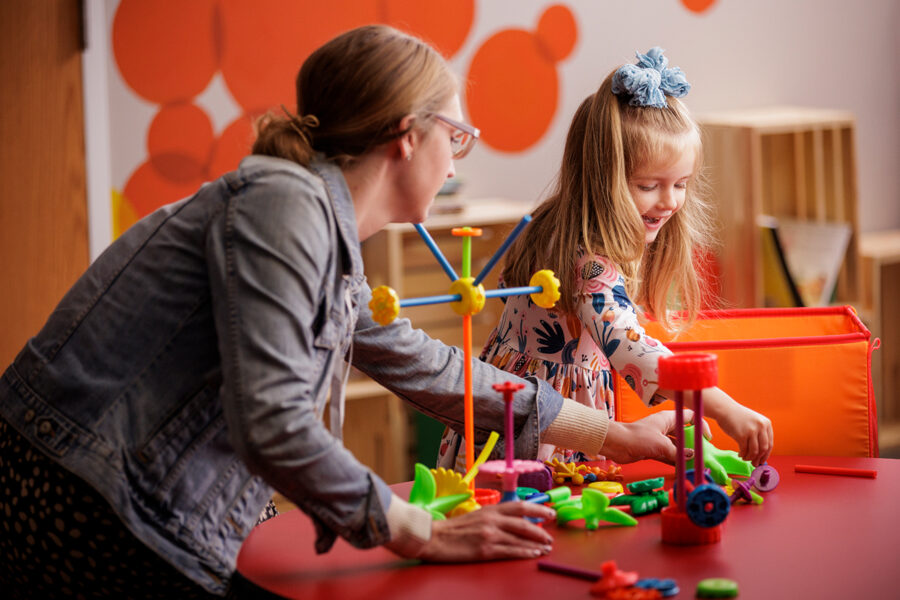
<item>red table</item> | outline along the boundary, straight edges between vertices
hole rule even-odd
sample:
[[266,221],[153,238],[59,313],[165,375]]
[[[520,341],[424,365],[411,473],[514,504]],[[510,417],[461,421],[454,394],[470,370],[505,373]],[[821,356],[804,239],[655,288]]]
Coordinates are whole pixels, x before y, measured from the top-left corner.
[[[762,505],[736,504],[723,525],[722,542],[705,546],[679,547],[662,544],[659,514],[639,517],[638,527],[601,526],[597,531],[586,531],[578,524],[567,527],[545,526],[555,537],[554,550],[544,559],[598,571],[602,562],[613,558],[621,569],[638,571],[641,577],[675,578],[682,592],[675,598],[693,598],[698,580],[720,576],[738,581],[742,599],[771,598],[900,598],[900,459],[782,456],[769,461],[780,472],[781,482]],[[494,598],[528,599],[589,598],[590,582],[537,570],[537,559],[456,565],[433,565],[404,560],[383,549],[357,550],[341,539],[327,555],[315,555],[313,523],[299,510],[292,510],[262,524],[249,534],[237,559],[237,571],[254,584],[285,597],[311,599],[391,598],[416,600]],[[877,479],[794,473],[794,464],[813,464],[878,470]],[[627,482],[662,475],[673,478],[674,469],[653,461],[622,466]],[[402,497],[407,495],[410,483],[393,486]]]

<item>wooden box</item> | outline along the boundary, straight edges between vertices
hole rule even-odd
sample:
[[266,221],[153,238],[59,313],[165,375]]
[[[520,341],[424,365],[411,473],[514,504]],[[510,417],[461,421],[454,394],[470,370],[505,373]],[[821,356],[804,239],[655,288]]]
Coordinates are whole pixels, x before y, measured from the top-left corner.
[[850,112],[808,108],[776,107],[763,109],[722,112],[699,117],[704,139],[704,159],[711,189],[711,197],[718,214],[722,246],[719,256],[720,290],[725,307],[763,307],[763,282],[760,235],[756,220],[761,215],[824,222],[849,223],[851,235],[843,266],[837,282],[836,299],[840,304],[858,301],[859,271],[856,168],[855,163],[855,120]]

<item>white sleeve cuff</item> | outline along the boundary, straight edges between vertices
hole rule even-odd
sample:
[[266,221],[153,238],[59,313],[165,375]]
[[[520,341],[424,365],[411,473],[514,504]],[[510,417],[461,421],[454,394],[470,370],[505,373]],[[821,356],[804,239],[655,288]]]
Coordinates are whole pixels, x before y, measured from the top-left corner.
[[386,517],[391,536],[390,541],[384,546],[400,556],[412,558],[418,556],[431,537],[432,516],[422,508],[410,504],[393,493]]

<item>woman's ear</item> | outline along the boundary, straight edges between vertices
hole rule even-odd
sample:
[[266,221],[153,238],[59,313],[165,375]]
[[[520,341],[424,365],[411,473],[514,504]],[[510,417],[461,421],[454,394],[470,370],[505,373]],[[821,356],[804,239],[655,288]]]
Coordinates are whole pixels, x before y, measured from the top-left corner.
[[418,143],[418,133],[414,126],[416,117],[412,114],[407,114],[400,122],[398,126],[400,132],[404,132],[397,140],[397,146],[399,157],[400,158],[408,161],[412,159],[415,150]]

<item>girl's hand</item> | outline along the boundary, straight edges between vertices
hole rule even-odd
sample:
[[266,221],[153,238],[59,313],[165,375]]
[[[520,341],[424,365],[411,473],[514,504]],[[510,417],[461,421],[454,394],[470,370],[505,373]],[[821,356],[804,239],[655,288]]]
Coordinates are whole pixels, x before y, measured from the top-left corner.
[[431,562],[461,562],[506,559],[535,558],[549,553],[554,539],[540,527],[523,517],[533,517],[549,520],[555,519],[555,511],[549,507],[528,502],[515,501],[486,506],[478,510],[454,518],[432,522],[432,535],[418,557]]
[[[670,436],[675,434],[675,411],[661,411],[630,423],[625,423],[610,421],[605,442],[600,452],[607,458],[618,463],[627,463],[645,459],[653,459],[673,465],[676,459],[676,445]],[[693,411],[684,409],[684,424],[690,423],[693,419]],[[685,456],[688,460],[693,457],[693,449],[685,447]],[[703,431],[705,436],[710,437],[709,425],[704,420]]]
[[714,418],[724,431],[738,443],[740,456],[756,466],[766,462],[773,448],[774,434],[770,419],[736,402],[732,402],[722,407]]

